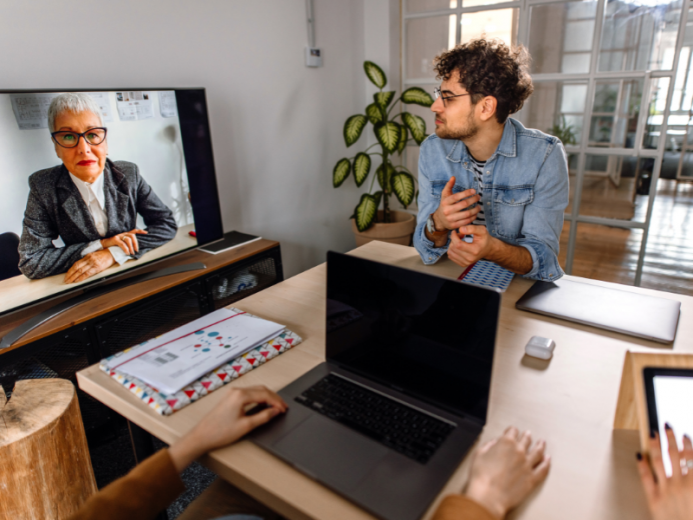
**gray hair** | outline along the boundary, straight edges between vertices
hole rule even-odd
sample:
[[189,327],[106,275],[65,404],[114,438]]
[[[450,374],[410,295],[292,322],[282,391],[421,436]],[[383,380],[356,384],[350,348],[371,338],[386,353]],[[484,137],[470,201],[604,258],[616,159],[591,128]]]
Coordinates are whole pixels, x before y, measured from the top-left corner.
[[103,122],[101,115],[99,106],[89,94],[83,93],[65,93],[59,95],[52,100],[47,112],[48,120],[48,127],[50,132],[55,132],[55,122],[58,116],[64,112],[80,113],[88,111],[94,113],[99,119],[102,126]]

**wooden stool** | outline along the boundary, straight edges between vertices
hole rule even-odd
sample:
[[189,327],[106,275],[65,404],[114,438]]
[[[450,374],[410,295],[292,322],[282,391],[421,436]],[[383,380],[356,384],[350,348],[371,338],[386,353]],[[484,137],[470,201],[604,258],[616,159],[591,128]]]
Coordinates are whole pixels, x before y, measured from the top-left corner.
[[0,501],[0,518],[17,519],[63,519],[76,512],[86,499],[97,491],[96,485],[75,389],[71,382],[61,379],[38,379],[17,381],[10,400],[6,402],[5,393],[0,386],[0,486],[2,497]]

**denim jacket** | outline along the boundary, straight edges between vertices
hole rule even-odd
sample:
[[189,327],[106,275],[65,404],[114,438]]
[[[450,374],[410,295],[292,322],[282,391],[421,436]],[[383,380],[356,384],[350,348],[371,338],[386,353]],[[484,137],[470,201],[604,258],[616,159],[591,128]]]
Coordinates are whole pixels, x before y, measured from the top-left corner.
[[[564,274],[558,262],[559,238],[563,224],[563,216],[569,200],[569,186],[567,160],[563,147],[558,139],[533,129],[527,129],[518,121],[508,117],[498,148],[486,163],[483,177],[482,198],[487,228],[491,235],[509,244],[525,247],[531,253],[533,268],[524,277],[550,281],[560,278]],[[472,188],[479,190],[471,165],[467,148],[462,141],[442,139],[432,134],[421,145],[419,160],[419,173],[418,222],[413,239],[414,245],[425,264],[434,264],[447,251],[450,241],[439,249],[424,235],[427,218],[439,207],[442,191],[451,176],[455,176],[454,194]]]

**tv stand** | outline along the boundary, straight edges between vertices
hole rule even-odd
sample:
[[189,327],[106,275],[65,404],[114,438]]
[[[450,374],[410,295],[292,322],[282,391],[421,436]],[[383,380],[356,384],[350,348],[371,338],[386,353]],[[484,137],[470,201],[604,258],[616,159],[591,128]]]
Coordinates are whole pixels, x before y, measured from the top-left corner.
[[[0,317],[0,336],[9,346],[0,350],[0,385],[9,393],[17,380],[60,377],[76,382],[75,373],[119,351],[157,336],[270,286],[284,280],[279,242],[261,239],[215,255],[193,250],[162,260],[149,272],[124,281],[122,286],[118,281],[103,284],[82,295],[71,295]],[[109,409],[78,389],[80,407],[88,438],[99,438],[112,432],[116,423],[123,420]]]
[[57,304],[29,319],[21,325],[16,327],[5,334],[0,342],[0,351],[9,347],[32,330],[63,313],[85,302],[108,293],[137,283],[170,275],[194,270],[205,269],[206,265],[200,262],[195,263],[172,266],[156,270],[145,274],[137,275],[87,290],[83,293]]

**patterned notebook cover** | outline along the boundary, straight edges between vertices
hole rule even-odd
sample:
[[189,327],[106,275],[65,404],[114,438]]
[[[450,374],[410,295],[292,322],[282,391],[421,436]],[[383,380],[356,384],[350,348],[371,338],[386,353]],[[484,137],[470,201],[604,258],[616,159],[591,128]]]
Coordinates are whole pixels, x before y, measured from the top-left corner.
[[483,286],[499,289],[504,292],[512,281],[514,273],[492,262],[481,260],[470,266],[462,273],[458,279],[467,282]]
[[[118,353],[101,361],[100,368],[136,395],[157,412],[162,415],[169,415],[208,394],[271,359],[299,344],[303,339],[286,328],[277,337],[255,348],[243,355],[224,364],[172,395],[162,393],[138,379],[117,370],[109,370],[107,366],[108,362],[132,350],[145,346],[146,342]],[[232,311],[239,312],[244,312],[234,308],[228,308]]]

